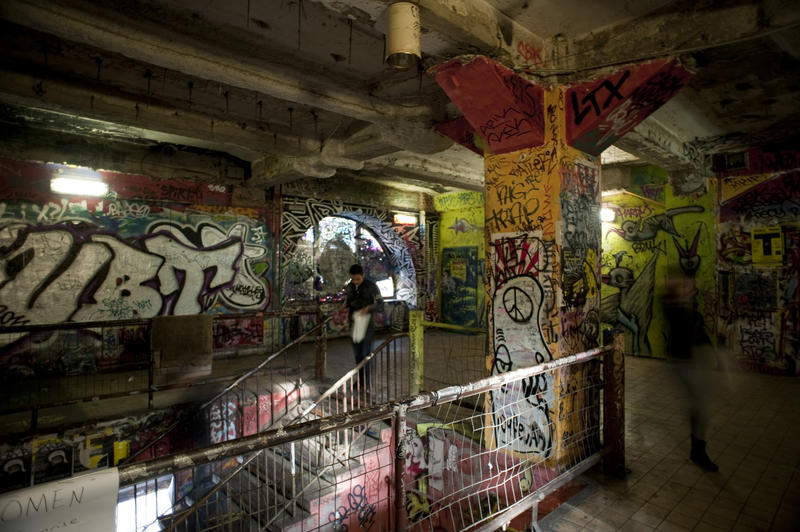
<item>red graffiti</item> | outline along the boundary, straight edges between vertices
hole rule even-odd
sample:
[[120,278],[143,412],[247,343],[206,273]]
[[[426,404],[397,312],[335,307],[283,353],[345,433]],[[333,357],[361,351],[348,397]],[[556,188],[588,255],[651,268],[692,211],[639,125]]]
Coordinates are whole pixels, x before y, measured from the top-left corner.
[[538,66],[542,67],[546,66],[546,63],[542,57],[542,47],[538,46],[534,43],[529,41],[520,41],[517,45],[517,52],[523,59],[528,66]]

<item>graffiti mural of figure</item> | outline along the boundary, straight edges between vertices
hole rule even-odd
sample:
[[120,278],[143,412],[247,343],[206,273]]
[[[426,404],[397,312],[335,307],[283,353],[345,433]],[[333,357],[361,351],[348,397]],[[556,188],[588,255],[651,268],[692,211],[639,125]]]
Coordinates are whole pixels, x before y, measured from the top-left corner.
[[[542,332],[540,322],[545,292],[538,279],[540,267],[539,258],[544,255],[539,239],[525,235],[496,235],[493,239],[495,246],[494,266],[493,325],[494,362],[492,371],[494,375],[554,360]],[[545,374],[511,384],[491,393],[496,447],[505,447],[518,453],[534,453],[547,457],[552,451],[554,429],[552,415],[555,402],[554,379],[552,374]]]
[[699,213],[704,211],[704,207],[697,205],[691,205],[670,209],[663,214],[654,215],[637,222],[633,220],[627,220],[622,223],[620,229],[610,227],[609,232],[613,232],[619,235],[628,242],[640,242],[654,239],[660,230],[674,236],[680,236],[675,227],[673,217],[679,214],[690,213]]
[[617,266],[603,276],[603,282],[620,289],[616,293],[603,297],[601,303],[601,321],[607,323],[618,323],[630,330],[633,336],[632,341],[632,355],[637,356],[650,353],[651,351],[647,335],[652,316],[653,297],[656,263],[659,253],[654,253],[652,257],[647,263],[638,277],[634,277],[633,272],[628,268],[619,265],[626,254],[624,251],[615,255]]

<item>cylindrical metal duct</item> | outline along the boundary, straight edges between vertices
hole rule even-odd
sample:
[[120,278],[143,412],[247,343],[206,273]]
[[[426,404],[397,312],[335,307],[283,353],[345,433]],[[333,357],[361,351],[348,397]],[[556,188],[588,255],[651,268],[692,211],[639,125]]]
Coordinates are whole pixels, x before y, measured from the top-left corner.
[[421,58],[420,45],[420,22],[419,9],[417,5],[409,2],[397,2],[388,6],[387,13],[386,62],[396,68],[404,68],[415,67]]

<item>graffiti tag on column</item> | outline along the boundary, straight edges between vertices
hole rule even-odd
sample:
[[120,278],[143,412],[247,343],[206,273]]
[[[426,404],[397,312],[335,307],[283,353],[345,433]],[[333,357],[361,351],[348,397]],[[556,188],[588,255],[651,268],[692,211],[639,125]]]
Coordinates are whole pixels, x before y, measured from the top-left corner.
[[88,224],[69,223],[47,226],[34,226],[13,222],[0,227],[0,303],[4,309],[4,320],[16,325],[73,321],[95,321],[152,317],[159,314],[192,314],[206,311],[218,301],[231,308],[262,309],[269,304],[266,282],[252,272],[250,260],[266,256],[266,248],[248,242],[246,224],[236,223],[225,233],[213,224],[204,223],[195,228],[160,222],[150,225],[144,236],[134,239],[122,239]]
[[[493,289],[493,334],[494,353],[492,373],[498,374],[552,360],[552,356],[542,333],[540,319],[545,303],[545,291],[538,279],[547,264],[548,254],[540,239],[523,233],[493,235],[494,248]],[[539,375],[503,387],[491,393],[496,445],[521,453],[534,453],[549,456],[552,449],[554,428],[551,413],[555,399],[552,375]]]
[[497,185],[494,189],[496,204],[491,207],[491,212],[487,214],[487,223],[496,228],[505,229],[512,227],[521,227],[532,228],[541,223],[539,219],[539,198],[532,196],[536,188],[521,189],[514,185]]
[[603,111],[608,108],[615,99],[623,100],[624,96],[619,90],[631,74],[627,69],[615,83],[607,79],[579,100],[576,90],[571,93],[571,103],[574,113],[574,121],[575,125],[580,125],[589,113],[593,112],[596,116],[600,116]]

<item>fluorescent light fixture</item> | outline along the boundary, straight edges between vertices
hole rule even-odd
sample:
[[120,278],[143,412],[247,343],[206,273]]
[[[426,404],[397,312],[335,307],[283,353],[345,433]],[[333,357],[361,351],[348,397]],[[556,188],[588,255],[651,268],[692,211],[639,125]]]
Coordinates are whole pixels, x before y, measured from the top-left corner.
[[393,219],[395,224],[408,225],[415,225],[417,222],[417,217],[413,215],[401,214],[395,214]]
[[51,179],[50,187],[51,191],[56,193],[83,196],[93,196],[97,197],[106,195],[109,189],[108,185],[100,180],[81,177],[59,176]]
[[613,222],[616,216],[614,211],[611,209],[606,207],[600,208],[600,218],[602,222]]

